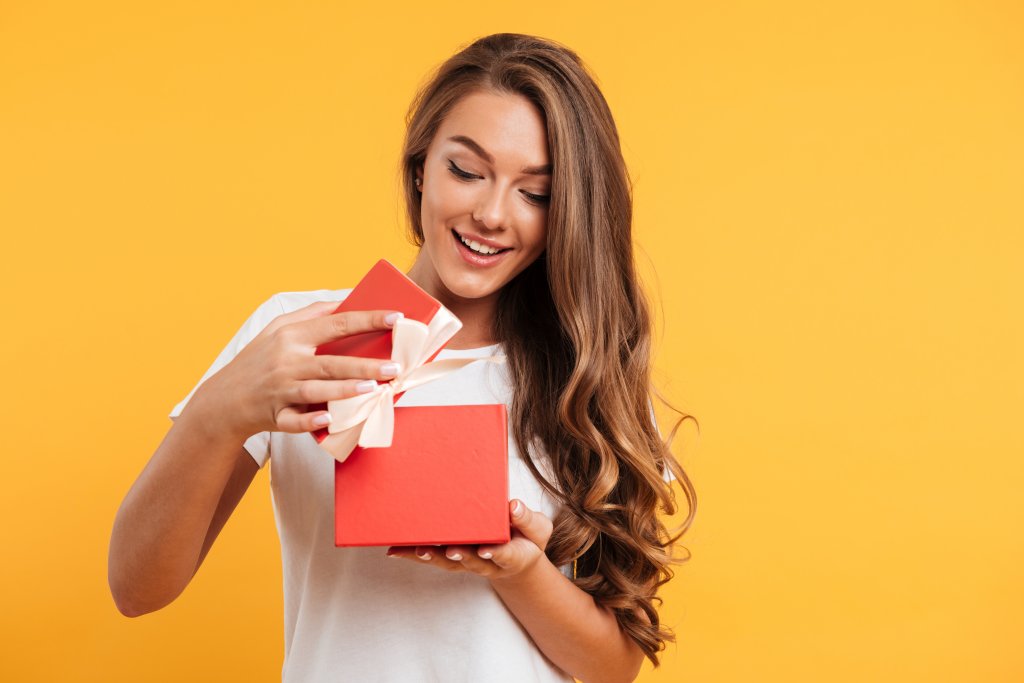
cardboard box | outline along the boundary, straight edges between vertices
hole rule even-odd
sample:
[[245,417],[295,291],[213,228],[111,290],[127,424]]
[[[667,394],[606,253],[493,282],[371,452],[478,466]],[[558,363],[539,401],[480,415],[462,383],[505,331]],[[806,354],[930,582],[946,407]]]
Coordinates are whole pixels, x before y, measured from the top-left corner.
[[509,541],[507,417],[504,404],[479,405],[396,407],[393,443],[390,448],[356,448],[344,462],[335,462],[335,514],[336,546],[437,545],[505,543]]

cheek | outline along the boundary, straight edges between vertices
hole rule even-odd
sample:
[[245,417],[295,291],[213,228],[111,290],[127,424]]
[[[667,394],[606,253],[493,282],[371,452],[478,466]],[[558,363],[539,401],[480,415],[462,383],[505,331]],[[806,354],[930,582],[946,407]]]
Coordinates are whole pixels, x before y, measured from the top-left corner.
[[544,250],[546,246],[546,225],[544,221],[541,221],[540,225],[533,230],[530,235],[531,253],[538,254]]
[[461,215],[472,212],[475,199],[472,187],[445,180],[435,184],[430,194],[424,197],[424,206],[429,208],[430,214],[436,219],[443,221],[451,217]]

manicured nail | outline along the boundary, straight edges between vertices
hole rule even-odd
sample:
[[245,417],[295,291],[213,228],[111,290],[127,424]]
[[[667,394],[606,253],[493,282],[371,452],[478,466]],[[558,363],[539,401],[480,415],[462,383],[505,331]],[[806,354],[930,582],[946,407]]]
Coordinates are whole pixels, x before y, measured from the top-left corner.
[[377,382],[373,380],[368,380],[360,382],[356,386],[356,393],[361,394],[369,393],[375,390],[379,386]]
[[425,552],[421,554],[417,553],[417,556],[421,559],[425,561],[429,561],[432,557],[430,553],[429,552]]
[[325,413],[315,417],[312,421],[314,425],[320,427],[325,426],[331,423],[332,419],[330,413]]
[[398,375],[401,369],[400,364],[393,362],[389,362],[382,365],[380,369],[383,376],[388,377],[394,377]]
[[513,501],[512,514],[517,517],[521,515],[523,511],[523,506],[519,500]]
[[492,559],[493,555],[494,554],[489,551],[484,551],[480,553],[480,555],[483,559]]
[[461,554],[456,552],[449,555],[448,556],[449,559],[455,561],[460,561],[464,558]]
[[394,313],[387,314],[384,318],[385,323],[389,326],[394,326],[398,319],[405,317],[401,312],[392,312]]

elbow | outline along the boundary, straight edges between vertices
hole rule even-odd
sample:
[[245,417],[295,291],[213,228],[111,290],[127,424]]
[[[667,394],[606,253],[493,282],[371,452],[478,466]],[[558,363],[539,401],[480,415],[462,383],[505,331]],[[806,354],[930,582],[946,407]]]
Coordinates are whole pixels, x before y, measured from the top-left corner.
[[123,616],[131,618],[138,617],[151,611],[144,608],[132,599],[129,592],[116,581],[112,575],[108,575],[108,583],[114,603],[117,609]]
[[118,591],[111,589],[113,600],[118,611],[125,617],[134,618],[156,611],[165,605],[147,604],[129,597],[124,591]]
[[112,582],[107,581],[110,583],[111,594],[115,605],[117,609],[123,616],[131,618],[139,616],[146,613],[145,610],[140,609],[130,601],[123,591],[116,589]]
[[141,616],[147,612],[145,611],[136,609],[129,603],[119,600],[115,596],[115,604],[118,610],[123,616],[131,618]]
[[148,599],[138,593],[134,586],[123,578],[119,579],[114,572],[109,572],[108,577],[108,583],[113,601],[118,611],[125,617],[133,618],[157,611],[174,600],[174,596],[169,599]]

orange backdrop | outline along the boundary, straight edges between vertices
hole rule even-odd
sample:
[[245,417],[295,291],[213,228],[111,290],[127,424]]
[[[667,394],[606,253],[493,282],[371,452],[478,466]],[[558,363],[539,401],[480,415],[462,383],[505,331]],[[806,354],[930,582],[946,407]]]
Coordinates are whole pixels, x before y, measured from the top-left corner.
[[1022,559],[1022,347],[1024,135],[1024,10],[1010,2],[715,3],[545,3],[543,7],[460,3],[133,3],[7,2],[0,11],[0,224],[3,228],[3,472],[0,671],[4,680],[278,680],[283,652],[281,569],[266,474],[261,472],[192,584],[171,607],[134,620],[117,613],[106,583],[108,538],[119,503],[170,425],[168,415],[250,312],[275,291],[349,287],[381,255],[408,264],[395,176],[405,108],[428,70],[475,37],[502,30],[535,33],[570,45],[593,67],[617,118],[636,193],[636,237],[651,290],[660,302],[657,378],[672,399],[701,420],[701,435],[685,432],[677,449],[701,496],[695,525],[685,539],[693,555],[665,592],[664,618],[679,634],[658,671],[645,668],[641,681],[1015,681],[1024,679]]

